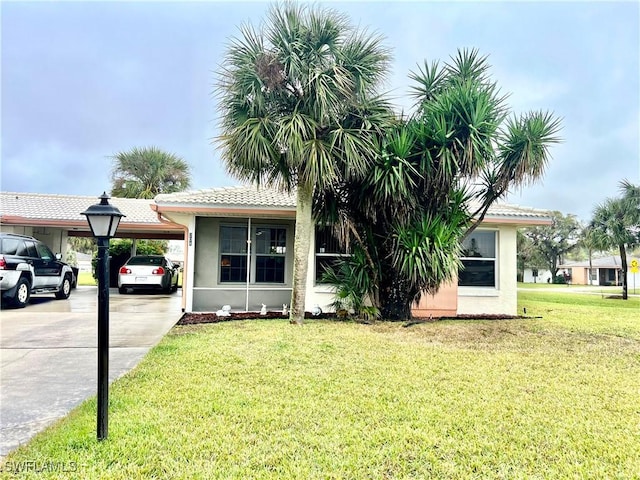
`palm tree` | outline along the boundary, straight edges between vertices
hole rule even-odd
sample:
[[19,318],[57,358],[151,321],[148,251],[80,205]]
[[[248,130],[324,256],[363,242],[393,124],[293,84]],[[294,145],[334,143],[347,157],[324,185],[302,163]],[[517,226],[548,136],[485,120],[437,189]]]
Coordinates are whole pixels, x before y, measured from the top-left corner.
[[640,188],[624,179],[619,185],[623,196],[616,198],[609,198],[596,207],[590,226],[597,234],[599,243],[605,248],[617,247],[621,258],[622,276],[623,299],[628,299],[627,271],[628,271],[626,249],[640,244]]
[[589,264],[588,283],[591,284],[593,273],[593,268],[592,261],[594,252],[602,250],[603,246],[597,231],[590,225],[586,225],[582,230],[580,234],[579,244],[587,250]]
[[184,160],[173,154],[165,152],[154,146],[142,148],[134,148],[129,151],[118,153],[112,157],[114,164],[112,171],[112,187],[111,194],[117,197],[150,199],[161,193],[172,193],[186,190],[190,185],[190,177],[189,166]]
[[242,27],[240,37],[232,40],[227,50],[218,86],[222,124],[218,141],[222,151],[222,159],[229,173],[242,180],[297,192],[293,285],[290,315],[291,322],[301,323],[304,316],[308,256],[313,233],[312,202],[315,191],[337,182],[359,177],[364,174],[378,151],[375,142],[381,124],[390,108],[376,93],[387,72],[390,57],[379,36],[354,28],[344,16],[333,10],[291,2],[270,7],[265,25],[260,30],[247,25]]
[[[535,181],[542,175],[549,157],[547,148],[558,140],[559,121],[547,112],[533,112],[511,118],[496,84],[489,76],[487,58],[479,56],[477,50],[462,50],[441,68],[438,63],[426,64],[417,72],[410,75],[415,84],[413,91],[417,109],[409,118],[399,118],[393,126],[387,127],[380,141],[380,153],[365,177],[348,181],[320,192],[317,201],[320,218],[335,225],[368,254],[371,289],[366,293],[384,318],[394,320],[411,318],[411,304],[424,292],[435,293],[441,284],[451,280],[462,265],[459,259],[463,238],[475,229],[492,203],[503,196],[509,188]],[[475,198],[476,209],[469,207]],[[356,268],[338,271],[361,271]]]

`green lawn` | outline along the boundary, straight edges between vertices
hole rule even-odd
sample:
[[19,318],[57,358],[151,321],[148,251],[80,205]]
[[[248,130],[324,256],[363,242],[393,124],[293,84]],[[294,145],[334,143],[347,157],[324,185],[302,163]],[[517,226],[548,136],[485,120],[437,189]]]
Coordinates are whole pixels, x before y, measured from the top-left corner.
[[79,271],[77,284],[80,286],[95,286],[96,282],[91,272],[80,272]]
[[[122,479],[151,478],[255,478],[316,479],[320,478],[505,479],[623,479],[640,478],[640,302],[637,297],[627,302],[586,295],[544,291],[520,293],[520,307],[541,318],[493,321],[444,321],[411,326],[382,322],[372,325],[310,320],[303,328],[272,320],[241,321],[207,325],[176,327],[137,367],[111,387],[109,440],[95,441],[95,400],[89,401],[6,459],[5,470],[31,461],[77,468],[71,477]],[[59,478],[59,473],[31,473],[32,478]],[[2,478],[15,478],[10,472]]]

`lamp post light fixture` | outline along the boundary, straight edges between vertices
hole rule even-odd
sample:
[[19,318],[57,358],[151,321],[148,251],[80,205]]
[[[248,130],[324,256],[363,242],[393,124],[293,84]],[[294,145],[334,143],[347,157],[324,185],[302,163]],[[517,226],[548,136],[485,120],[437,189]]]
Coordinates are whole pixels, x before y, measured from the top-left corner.
[[86,216],[93,235],[97,239],[98,249],[98,262],[97,266],[98,274],[98,342],[97,346],[98,354],[97,415],[97,440],[106,440],[108,433],[108,384],[109,362],[109,272],[108,257],[109,239],[114,237],[121,218],[125,216],[119,210],[108,202],[110,197],[104,192],[100,197],[100,203],[91,206],[80,214]]

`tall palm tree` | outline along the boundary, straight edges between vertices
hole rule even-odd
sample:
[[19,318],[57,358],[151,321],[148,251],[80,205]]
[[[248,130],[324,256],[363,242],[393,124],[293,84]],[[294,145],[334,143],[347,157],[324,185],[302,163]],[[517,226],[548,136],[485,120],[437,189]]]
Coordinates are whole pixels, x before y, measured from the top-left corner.
[[114,164],[112,171],[112,187],[111,194],[117,197],[150,199],[161,193],[172,193],[186,190],[191,184],[189,165],[182,159],[174,154],[165,152],[155,146],[141,148],[135,147],[128,151],[120,152],[113,156]]
[[587,225],[581,230],[579,244],[586,249],[589,263],[588,283],[590,286],[593,276],[593,265],[592,261],[594,252],[599,251],[603,248],[601,238],[596,230],[591,225]]
[[220,93],[221,133],[218,139],[222,158],[229,173],[242,180],[297,192],[293,285],[290,320],[302,324],[305,302],[308,256],[313,233],[312,204],[314,192],[337,182],[359,177],[365,173],[378,151],[375,141],[380,132],[379,127],[390,109],[383,99],[377,96],[377,91],[387,72],[390,57],[379,36],[353,27],[344,16],[334,10],[290,2],[271,7],[264,25],[258,29],[248,25],[242,26],[240,37],[232,40],[225,56],[218,87]]
[[622,195],[617,198],[609,198],[596,207],[590,226],[594,229],[602,246],[606,248],[617,247],[621,258],[622,276],[623,299],[628,299],[627,273],[628,269],[626,249],[640,244],[640,186],[635,185],[624,179],[620,184]]

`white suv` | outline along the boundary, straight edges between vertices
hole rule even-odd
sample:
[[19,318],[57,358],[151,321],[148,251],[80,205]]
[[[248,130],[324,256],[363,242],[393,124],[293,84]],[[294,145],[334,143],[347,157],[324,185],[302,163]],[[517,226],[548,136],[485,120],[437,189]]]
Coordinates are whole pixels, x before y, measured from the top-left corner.
[[60,260],[60,254],[54,255],[46,245],[33,237],[7,233],[0,233],[0,287],[2,300],[7,301],[18,307],[25,307],[29,301],[32,294],[47,293],[53,293],[57,299],[67,299],[70,294],[74,281],[72,268]]

